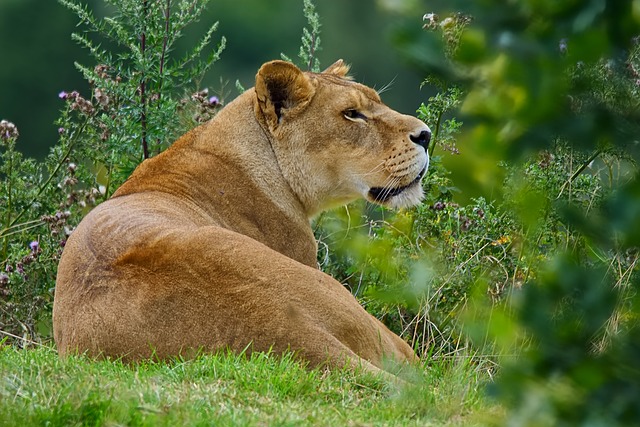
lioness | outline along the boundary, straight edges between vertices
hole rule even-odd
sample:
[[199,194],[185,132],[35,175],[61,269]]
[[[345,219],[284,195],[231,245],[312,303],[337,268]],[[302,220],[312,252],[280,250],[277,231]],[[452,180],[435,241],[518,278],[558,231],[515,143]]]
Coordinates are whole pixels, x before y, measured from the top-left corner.
[[275,61],[264,64],[257,73],[255,88],[248,90],[220,111],[214,119],[182,136],[164,153],[143,162],[109,200],[92,209],[70,236],[59,263],[53,311],[54,338],[61,356],[76,352],[133,360],[154,357],[161,358],[222,349],[283,352],[291,349],[313,366],[360,366],[379,373],[385,357],[402,362],[416,360],[413,349],[367,312],[340,283],[317,269],[316,244],[309,220],[323,210],[360,198],[392,207],[406,207],[420,202],[422,195],[421,180],[428,166],[429,128],[416,118],[394,112],[382,103],[376,91],[347,79],[348,67],[340,60],[322,73],[302,72],[289,62]]

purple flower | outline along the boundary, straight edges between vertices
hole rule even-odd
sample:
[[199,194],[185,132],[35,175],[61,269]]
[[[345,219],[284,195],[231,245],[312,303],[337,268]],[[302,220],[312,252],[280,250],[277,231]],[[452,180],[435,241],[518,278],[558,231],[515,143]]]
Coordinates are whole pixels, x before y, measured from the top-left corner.
[[219,103],[220,102],[218,97],[217,96],[213,96],[209,98],[209,104],[213,106],[217,106]]
[[61,91],[58,95],[59,98],[65,100],[67,99],[69,95],[68,94],[66,91]]
[[567,53],[568,49],[568,40],[565,38],[564,38],[560,40],[559,45],[559,49],[560,53],[564,54]]
[[31,251],[35,253],[39,251],[39,242],[37,241],[32,241],[29,245]]
[[65,132],[65,128],[63,127],[59,127],[58,129],[58,133],[61,135]]

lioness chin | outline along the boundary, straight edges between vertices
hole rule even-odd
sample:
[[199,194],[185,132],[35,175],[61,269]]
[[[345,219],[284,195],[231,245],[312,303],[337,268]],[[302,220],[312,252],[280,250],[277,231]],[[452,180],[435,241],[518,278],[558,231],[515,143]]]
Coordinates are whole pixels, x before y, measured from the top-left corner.
[[222,349],[283,352],[291,349],[313,366],[359,366],[378,372],[387,358],[402,362],[416,360],[413,349],[367,312],[340,283],[317,269],[315,240],[309,220],[323,210],[360,198],[391,207],[404,207],[418,203],[422,196],[421,179],[428,167],[429,129],[420,121],[387,108],[374,90],[347,79],[348,67],[339,61],[320,74],[303,72],[288,62],[275,61],[264,64],[257,73],[256,85],[221,110],[214,119],[182,136],[166,152],[143,162],[109,200],[92,209],[70,236],[59,263],[53,312],[54,338],[61,356],[76,352],[132,360],[153,357],[187,356],[198,351],[214,352]]

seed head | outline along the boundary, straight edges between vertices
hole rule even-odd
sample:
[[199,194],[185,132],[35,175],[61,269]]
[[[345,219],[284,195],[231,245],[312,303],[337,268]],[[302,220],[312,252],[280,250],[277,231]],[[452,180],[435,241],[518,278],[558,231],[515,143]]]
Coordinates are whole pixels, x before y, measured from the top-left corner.
[[440,201],[438,201],[433,204],[432,209],[437,210],[442,210],[445,208],[445,204],[442,202]]
[[18,138],[19,134],[17,127],[13,123],[6,120],[0,120],[0,140],[6,140]]
[[424,29],[436,29],[438,25],[439,17],[434,13],[428,13],[423,16],[423,20],[425,23],[423,26]]
[[103,89],[97,87],[94,91],[94,96],[97,102],[102,106],[107,106],[109,103],[110,99]]
[[453,27],[456,23],[456,22],[455,18],[451,17],[447,17],[439,24],[440,26],[443,30],[446,30]]
[[459,219],[461,220],[460,227],[461,231],[465,232],[469,230],[470,229],[472,225],[472,221],[467,217],[463,217]]
[[98,64],[94,69],[94,71],[100,78],[105,79],[109,76],[107,72],[109,68],[107,65],[103,64]]

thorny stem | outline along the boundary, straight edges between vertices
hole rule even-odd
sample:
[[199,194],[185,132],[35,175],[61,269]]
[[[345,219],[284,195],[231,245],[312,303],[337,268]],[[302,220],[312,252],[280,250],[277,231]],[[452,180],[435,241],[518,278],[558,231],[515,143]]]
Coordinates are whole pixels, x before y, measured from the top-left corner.
[[309,58],[308,66],[308,70],[311,71],[313,70],[313,65],[315,60],[316,40],[316,36],[315,32],[312,31],[311,48]]
[[[145,74],[146,60],[146,32],[144,27],[141,36],[141,51],[142,59],[144,63],[142,67],[142,75],[140,85],[141,118],[143,158],[148,160],[149,154],[147,138],[147,123],[146,100],[146,78]],[[148,16],[148,0],[143,0],[143,19],[145,23]]]

